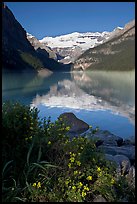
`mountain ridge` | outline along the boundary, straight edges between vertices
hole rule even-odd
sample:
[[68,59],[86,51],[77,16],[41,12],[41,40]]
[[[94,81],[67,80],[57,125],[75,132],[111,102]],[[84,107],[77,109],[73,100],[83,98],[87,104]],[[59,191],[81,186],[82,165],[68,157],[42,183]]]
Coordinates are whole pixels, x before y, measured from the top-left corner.
[[82,54],[87,50],[91,48],[93,48],[105,42],[119,34],[123,29],[123,28],[118,26],[115,28],[110,32],[106,31],[100,32],[96,31],[98,32],[74,32],[62,35],[60,35],[53,37],[47,36],[43,38],[40,40],[38,40],[41,45],[43,48],[47,46],[61,58],[59,59],[57,58],[58,61],[63,63],[65,64],[72,63]]
[[135,20],[132,20],[132,21],[126,24],[122,30],[121,30],[102,44],[97,46],[98,47],[91,48],[86,51],[80,56],[78,58],[74,63],[72,67],[73,70],[124,70],[130,70],[135,68]]
[[34,48],[27,38],[27,35],[25,30],[19,22],[17,21],[12,12],[3,2],[2,5],[2,70],[19,71],[32,71],[37,72],[37,71],[45,68],[45,70],[56,71],[69,70],[70,68],[58,62],[54,59],[49,58],[49,54],[46,50],[39,47],[36,51],[35,48]]

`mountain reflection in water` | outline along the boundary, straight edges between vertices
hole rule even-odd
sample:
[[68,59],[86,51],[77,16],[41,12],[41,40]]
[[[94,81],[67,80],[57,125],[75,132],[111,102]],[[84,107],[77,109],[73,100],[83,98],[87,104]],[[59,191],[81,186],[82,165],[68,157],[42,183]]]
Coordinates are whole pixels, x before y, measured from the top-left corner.
[[97,110],[110,111],[115,115],[120,115],[129,119],[134,126],[135,118],[135,71],[128,71],[123,72],[113,71],[91,71],[89,72],[82,72],[60,73],[54,73],[48,76],[39,75],[33,76],[27,75],[27,78],[24,73],[23,75],[14,73],[8,75],[4,74],[2,77],[2,97],[3,101],[8,100],[6,99],[18,100],[33,107],[34,106],[40,108],[41,105],[46,108],[45,111],[50,107],[54,107],[69,108],[73,110],[81,110],[93,111]]
[[125,72],[122,79],[122,74],[116,72],[112,73],[96,72],[89,72],[87,73],[81,73],[82,75],[81,77],[80,73],[72,73],[72,80],[65,79],[51,86],[49,92],[40,96],[38,93],[32,102],[32,105],[37,106],[41,104],[48,106],[57,107],[64,107],[77,109],[96,110],[110,110],[116,114],[120,114],[129,118],[134,124],[135,118],[134,119],[135,113],[135,88],[134,90],[135,84],[134,75],[130,72],[130,76]]

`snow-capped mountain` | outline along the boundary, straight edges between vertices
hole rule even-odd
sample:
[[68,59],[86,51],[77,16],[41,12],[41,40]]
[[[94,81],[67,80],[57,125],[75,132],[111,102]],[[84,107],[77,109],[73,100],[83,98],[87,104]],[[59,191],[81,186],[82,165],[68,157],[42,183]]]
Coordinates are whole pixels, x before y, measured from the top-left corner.
[[84,53],[76,60],[75,61],[73,65],[73,70],[101,70],[131,70],[135,68],[135,20],[132,20],[132,21],[126,24],[123,29],[119,28],[113,29],[115,30],[110,33],[110,35],[109,39],[102,44],[97,47],[96,47],[89,49]]
[[70,34],[58,36],[56,37],[46,37],[39,41],[42,43],[44,43],[48,45],[49,47],[54,48],[65,48],[78,46],[83,50],[87,50],[85,49],[91,48],[98,44],[102,43],[105,38],[106,40],[109,36],[109,32],[105,32],[107,31],[101,33],[97,32],[93,33],[93,32],[82,33],[76,32]]
[[90,32],[82,33],[76,32],[65,35],[58,36],[54,37],[46,37],[41,40],[39,40],[39,42],[46,46],[48,46],[58,54],[64,57],[62,58],[64,59],[59,60],[60,62],[67,63],[73,62],[85,51],[90,48],[92,48],[102,43],[109,38],[110,34],[109,32],[105,31],[101,33],[97,32],[94,32],[96,33]]
[[[41,47],[46,49],[50,49],[59,56],[57,59],[58,61],[63,63],[65,64],[72,63],[82,54],[87,50],[91,48],[93,48],[101,44],[118,35],[124,29],[121,27],[117,27],[111,32],[103,31],[105,32],[88,32],[84,33],[74,32],[69,34],[53,37],[45,37],[42,39],[38,41],[38,47]],[[30,34],[28,34],[28,38],[31,43],[34,41],[35,37]],[[35,40],[35,43],[33,42],[35,48],[36,46],[37,48],[37,44]]]

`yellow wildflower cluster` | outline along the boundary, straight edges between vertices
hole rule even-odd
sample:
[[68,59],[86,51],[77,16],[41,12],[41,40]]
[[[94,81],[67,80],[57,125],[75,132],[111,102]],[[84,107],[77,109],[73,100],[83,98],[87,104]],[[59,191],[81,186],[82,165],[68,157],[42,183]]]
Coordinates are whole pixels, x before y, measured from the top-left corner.
[[97,167],[97,171],[100,172],[101,171],[100,167]]
[[71,152],[69,154],[74,157],[76,156],[76,154]]
[[70,129],[69,125],[68,127],[67,125],[66,130],[69,131]]
[[84,191],[82,191],[82,197],[85,197],[86,196],[86,192]]
[[48,141],[48,145],[52,144],[51,143],[51,141]]
[[82,182],[79,182],[79,187],[82,187],[83,186]]
[[36,188],[41,188],[41,183],[40,182],[36,183],[37,182],[33,183],[33,185],[32,186]]
[[70,164],[69,162],[68,167],[71,168],[71,163]]
[[76,163],[79,167],[81,164],[81,162],[80,161],[76,161]]
[[76,160],[75,159],[74,157],[71,157],[70,160],[72,163]]
[[112,177],[111,182],[112,186],[115,182],[115,181]]
[[88,176],[86,179],[88,180],[92,180],[92,176]]
[[87,192],[85,192],[90,190],[87,185],[87,183],[84,187],[83,185],[83,189],[81,195],[83,198],[87,195]]
[[89,191],[89,188],[86,186],[84,186],[84,190]]
[[76,186],[72,186],[72,189],[75,190],[76,190]]

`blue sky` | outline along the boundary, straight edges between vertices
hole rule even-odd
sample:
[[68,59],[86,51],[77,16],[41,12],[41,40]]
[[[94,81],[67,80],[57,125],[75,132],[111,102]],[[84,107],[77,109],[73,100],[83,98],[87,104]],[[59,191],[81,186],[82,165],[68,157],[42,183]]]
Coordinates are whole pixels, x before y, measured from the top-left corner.
[[81,32],[112,31],[115,27],[119,26],[124,27],[124,25],[135,18],[135,2],[5,2],[6,4],[13,13],[15,17],[28,33],[30,33],[39,39],[41,39],[46,36],[56,36],[69,33],[76,32]]

